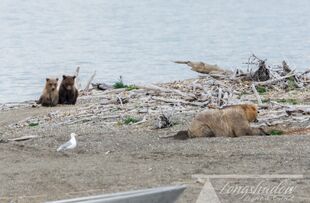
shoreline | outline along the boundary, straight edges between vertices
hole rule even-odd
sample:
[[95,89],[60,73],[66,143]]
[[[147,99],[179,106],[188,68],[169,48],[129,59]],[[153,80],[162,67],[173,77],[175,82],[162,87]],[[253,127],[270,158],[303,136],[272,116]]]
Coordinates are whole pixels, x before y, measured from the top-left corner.
[[[104,91],[93,88],[86,92],[81,91],[76,106],[57,105],[56,107],[42,107],[35,104],[35,100],[29,100],[21,102],[12,102],[0,104],[0,112],[23,109],[35,109],[39,112],[41,108],[52,112],[55,110],[60,111],[67,108],[79,110],[82,109],[91,109],[87,105],[92,108],[109,109],[107,110],[116,109],[115,113],[127,113],[130,117],[130,111],[139,116],[138,122],[145,120],[147,116],[159,116],[159,114],[165,114],[176,111],[196,113],[206,108],[221,108],[221,106],[244,103],[259,103],[258,98],[264,102],[258,105],[262,113],[258,116],[266,116],[262,119],[274,121],[274,119],[266,117],[269,110],[276,109],[281,111],[274,111],[273,114],[280,114],[285,112],[285,109],[303,107],[307,112],[310,105],[310,92],[309,88],[298,88],[288,91],[275,88],[269,88],[260,93],[254,92],[249,82],[236,82],[231,80],[215,78],[207,75],[189,79],[141,86],[132,85],[133,88],[108,89]],[[254,126],[264,126],[260,122]],[[97,113],[94,110],[93,114]]]

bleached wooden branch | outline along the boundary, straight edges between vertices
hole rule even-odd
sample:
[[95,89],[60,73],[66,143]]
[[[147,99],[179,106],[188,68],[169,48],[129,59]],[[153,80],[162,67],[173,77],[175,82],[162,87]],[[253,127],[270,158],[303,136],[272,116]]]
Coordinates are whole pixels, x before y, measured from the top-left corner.
[[271,101],[270,103],[281,107],[290,108],[291,106],[292,105],[282,104],[275,101]]
[[270,85],[278,82],[285,79],[296,75],[296,73],[292,74],[293,73],[291,73],[287,74],[287,75],[276,79],[264,81],[262,82],[256,82],[253,84],[258,85]]
[[146,122],[147,120],[145,115],[142,120],[131,125],[138,125]]
[[251,86],[256,98],[258,102],[258,105],[262,105],[262,101],[258,93],[254,84],[251,85]]
[[86,91],[86,93],[89,89],[89,87],[96,74],[96,71],[94,71],[93,75],[90,77],[88,81],[86,86],[85,87],[84,91]]
[[168,99],[167,99],[160,97],[152,97],[152,99],[168,103],[178,104],[178,103],[187,105],[198,106],[204,106],[210,103],[208,102],[210,101],[204,102],[190,102],[182,100]]
[[80,67],[78,66],[74,75],[75,77],[76,75],[75,84],[76,87],[79,91],[82,87],[81,86],[80,80],[79,82],[79,77]]
[[80,67],[78,66],[74,75],[77,77],[79,76]]
[[36,138],[40,137],[36,135],[29,135],[27,136],[28,135],[16,138],[8,139],[8,141],[24,141],[35,138]]
[[146,86],[138,86],[139,89],[143,89],[152,90],[164,92],[169,93],[174,93],[179,95],[183,97],[194,97],[194,95],[192,94],[187,94],[175,89],[170,89],[164,88],[154,85],[150,85]]
[[123,103],[122,98],[119,96],[117,96],[117,98],[119,101],[119,102],[122,107],[124,106]]
[[270,71],[270,74],[276,79],[278,79],[282,77],[276,72]]

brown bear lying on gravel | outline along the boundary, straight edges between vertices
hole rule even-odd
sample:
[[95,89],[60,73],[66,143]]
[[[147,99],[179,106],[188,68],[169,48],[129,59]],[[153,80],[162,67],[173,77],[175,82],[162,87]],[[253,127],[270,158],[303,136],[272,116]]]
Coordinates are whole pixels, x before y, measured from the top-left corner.
[[42,106],[46,106],[50,107],[55,106],[58,104],[59,96],[57,88],[58,84],[58,78],[54,79],[46,78],[46,82],[45,87],[42,94],[40,98],[37,102],[37,104],[41,104]]
[[251,135],[268,135],[263,129],[251,128],[249,123],[256,120],[258,112],[257,110],[257,106],[252,104],[242,104],[238,105],[233,105],[225,107],[221,109],[214,109],[206,110],[198,114],[194,118],[191,122],[188,131],[181,131],[176,134],[173,138],[179,139],[183,139],[199,137],[216,137],[220,136],[231,137],[235,137]]

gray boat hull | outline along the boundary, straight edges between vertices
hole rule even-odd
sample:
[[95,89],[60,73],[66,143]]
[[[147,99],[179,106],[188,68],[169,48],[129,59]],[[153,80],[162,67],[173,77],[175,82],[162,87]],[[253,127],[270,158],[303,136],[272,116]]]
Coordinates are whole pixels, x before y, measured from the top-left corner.
[[109,194],[105,195],[101,195],[86,197],[77,198],[65,200],[61,200],[49,202],[46,203],[171,203],[175,202],[182,193],[186,188],[185,186],[172,186],[170,187],[164,187],[156,188],[141,190],[125,192]]

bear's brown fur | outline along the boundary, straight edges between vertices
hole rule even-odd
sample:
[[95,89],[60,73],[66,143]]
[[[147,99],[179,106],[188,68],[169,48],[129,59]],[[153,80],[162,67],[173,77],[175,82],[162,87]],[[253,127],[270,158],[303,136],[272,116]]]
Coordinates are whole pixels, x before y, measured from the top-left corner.
[[256,120],[258,112],[257,110],[257,106],[252,104],[241,104],[239,105],[235,105],[227,106],[221,109],[212,109],[204,111],[195,116],[190,125],[188,131],[180,131],[174,138],[181,139],[191,138],[198,137],[216,137],[220,136],[231,137],[236,137],[250,135],[266,135],[266,133],[261,129],[250,128],[250,123]]
[[69,76],[63,75],[63,79],[60,86],[59,91],[59,104],[70,104],[74,105],[76,103],[78,95],[78,91],[75,86],[75,80],[76,76]]
[[37,104],[41,104],[42,106],[46,106],[50,107],[55,106],[58,104],[59,98],[59,94],[57,89],[58,83],[58,78],[54,79],[46,78],[46,82],[45,87],[42,94],[40,98],[37,102]]

